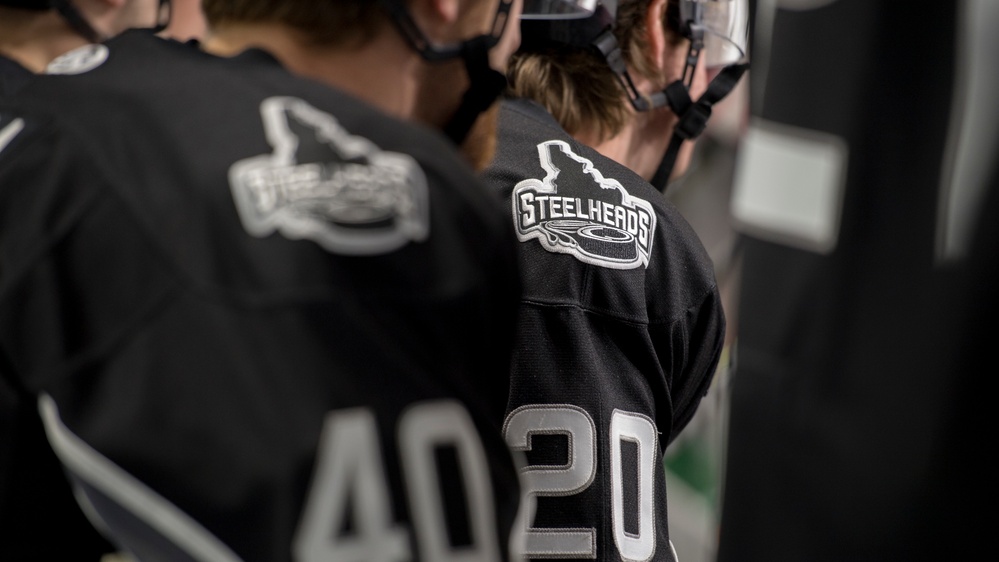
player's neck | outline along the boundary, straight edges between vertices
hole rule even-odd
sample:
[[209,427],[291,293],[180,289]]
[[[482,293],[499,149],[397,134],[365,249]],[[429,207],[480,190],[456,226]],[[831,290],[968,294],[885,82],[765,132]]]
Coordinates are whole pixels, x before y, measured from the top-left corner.
[[580,141],[590,146],[603,155],[629,168],[647,180],[653,176],[668,142],[671,123],[664,121],[662,112],[652,113],[633,113],[621,131],[613,137],[600,140],[594,132],[582,131],[574,136]]
[[[301,41],[295,33],[285,28],[270,24],[256,25],[244,25],[240,24],[213,31],[203,42],[205,50],[224,56],[231,56],[251,47],[261,48],[271,53],[290,71],[316,80],[353,95],[393,116],[404,119],[412,119],[417,96],[419,58],[396,33],[381,34],[359,48],[316,46]],[[386,72],[386,68],[407,70]]]
[[[655,175],[672,138],[673,130],[678,118],[667,106],[646,112],[631,112],[629,118],[621,131],[613,137],[600,140],[594,132],[583,131],[573,136],[579,141],[590,146],[603,155],[627,167],[649,182]],[[686,172],[692,157],[694,142],[686,141],[681,146],[675,160],[671,175],[671,180],[679,177]]]
[[3,13],[5,21],[0,26],[0,54],[15,61],[33,73],[42,73],[51,62],[61,55],[87,44],[86,40],[71,30],[55,12],[51,11],[43,14],[23,16],[16,19],[7,20],[9,10]]
[[[650,180],[655,175],[670,142],[677,117],[667,106],[648,111],[639,112],[629,108],[629,117],[621,131],[612,137],[601,139],[595,130],[583,130],[574,135],[577,140],[593,148],[605,156],[627,167],[645,179]],[[685,173],[692,155],[693,143],[688,141],[682,145],[676,158],[670,179],[674,179]],[[654,83],[634,69],[630,69],[636,89],[640,92],[654,92],[662,90],[662,86]]]

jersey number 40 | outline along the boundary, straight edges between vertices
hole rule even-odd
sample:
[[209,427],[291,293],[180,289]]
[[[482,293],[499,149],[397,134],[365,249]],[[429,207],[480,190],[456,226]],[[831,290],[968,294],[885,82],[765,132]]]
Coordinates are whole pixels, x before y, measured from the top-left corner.
[[[397,429],[398,451],[404,475],[410,508],[410,516],[421,561],[499,562],[493,499],[486,456],[473,423],[464,408],[452,401],[422,403],[409,408],[399,419]],[[294,544],[296,560],[306,562],[335,560],[345,562],[404,562],[412,559],[409,532],[394,521],[375,417],[371,411],[359,408],[332,412],[327,415],[311,490]],[[456,453],[463,482],[471,544],[453,547],[449,539],[446,510],[435,460],[435,450],[450,446]],[[336,535],[349,512],[354,525],[349,535]]]

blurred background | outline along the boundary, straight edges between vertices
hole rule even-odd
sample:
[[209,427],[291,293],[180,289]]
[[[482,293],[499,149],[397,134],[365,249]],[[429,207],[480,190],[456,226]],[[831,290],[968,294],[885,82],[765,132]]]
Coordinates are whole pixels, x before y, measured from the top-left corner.
[[751,69],[726,98],[714,106],[707,128],[697,142],[693,158],[687,174],[671,183],[666,196],[681,212],[698,234],[713,261],[726,312],[727,325],[726,344],[712,387],[688,426],[669,447],[665,459],[670,535],[681,562],[711,562],[716,556],[721,503],[722,475],[724,463],[728,386],[732,371],[733,354],[737,331],[738,253],[739,236],[730,219],[730,207],[739,142],[748,124]]
[[666,193],[695,228],[715,262],[729,321],[728,355],[694,421],[666,453],[671,532],[680,561],[829,560],[976,560],[990,530],[980,512],[995,503],[986,459],[997,435],[982,388],[996,371],[992,349],[997,339],[999,174],[999,3],[992,0],[760,0],[753,2],[752,69],[732,97],[721,102],[697,148],[692,170]]

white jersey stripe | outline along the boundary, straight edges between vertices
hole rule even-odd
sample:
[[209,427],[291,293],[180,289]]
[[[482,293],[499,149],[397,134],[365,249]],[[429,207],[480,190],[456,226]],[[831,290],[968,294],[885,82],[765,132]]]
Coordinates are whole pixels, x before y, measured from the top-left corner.
[[6,147],[24,127],[24,120],[19,118],[13,121],[2,129],[0,129],[0,152],[2,152]]
[[240,558],[227,546],[184,512],[95,450],[70,431],[61,421],[56,404],[49,395],[43,394],[39,399],[39,408],[47,436],[57,456],[75,475],[119,504],[187,553],[194,559],[209,562],[239,562]]

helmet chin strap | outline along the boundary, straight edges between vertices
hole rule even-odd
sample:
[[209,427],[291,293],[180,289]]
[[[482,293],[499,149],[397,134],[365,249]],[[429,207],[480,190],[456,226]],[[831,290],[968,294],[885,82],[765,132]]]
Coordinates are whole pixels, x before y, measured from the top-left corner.
[[79,12],[68,0],[52,0],[51,5],[63,18],[71,27],[77,33],[91,43],[100,43],[107,38],[94,29]]
[[507,79],[504,74],[492,68],[489,62],[488,54],[491,47],[489,36],[482,35],[464,43],[461,53],[470,82],[470,86],[463,95],[461,103],[444,128],[444,133],[457,145],[462,144],[479,116],[490,107],[507,87]]
[[600,54],[614,72],[628,96],[630,102],[636,111],[647,111],[666,106],[678,117],[670,142],[650,183],[660,191],[665,193],[678,153],[683,141],[696,138],[703,132],[711,115],[713,105],[729,94],[749,67],[749,63],[740,63],[727,66],[714,78],[703,95],[695,102],[690,98],[689,91],[703,43],[699,34],[694,34],[688,54],[683,76],[670,84],[663,90],[648,96],[642,95],[637,89],[628,71],[627,66],[612,30],[608,27],[590,43]]
[[650,183],[665,194],[680,147],[685,140],[697,138],[705,129],[712,112],[712,106],[730,93],[749,66],[747,62],[727,66],[712,80],[704,94],[695,103],[691,98],[687,87],[681,79],[672,83],[662,92],[669,107],[679,118],[667,149]]
[[495,102],[507,86],[506,76],[491,67],[488,56],[489,52],[499,41],[503,30],[508,23],[512,0],[501,0],[493,24],[493,34],[478,36],[455,45],[436,46],[424,35],[400,0],[380,0],[380,4],[387,10],[402,34],[414,49],[427,61],[439,61],[462,57],[470,85],[463,95],[460,105],[444,127],[444,133],[458,146],[464,141],[479,115]]

